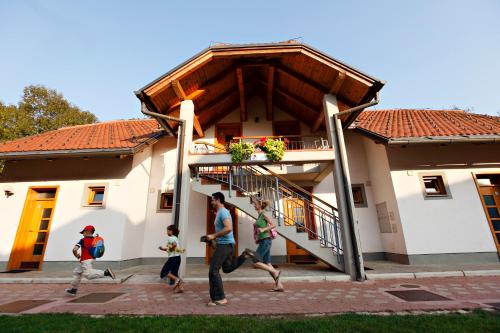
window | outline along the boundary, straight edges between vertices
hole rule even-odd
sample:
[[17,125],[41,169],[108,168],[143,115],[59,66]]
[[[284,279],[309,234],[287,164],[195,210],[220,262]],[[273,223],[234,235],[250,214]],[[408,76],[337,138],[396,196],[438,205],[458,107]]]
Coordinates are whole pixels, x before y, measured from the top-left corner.
[[160,193],[159,200],[158,210],[172,210],[173,206],[173,193],[171,192],[167,192],[163,193]]
[[103,205],[105,189],[104,187],[89,187],[89,194],[88,205],[95,206],[101,206]]
[[95,207],[104,208],[107,195],[107,185],[101,183],[99,184],[86,184],[82,202],[82,206],[87,207]]
[[352,187],[352,191],[354,203],[355,207],[368,207],[367,203],[365,191],[364,186],[363,184],[353,184]]
[[424,196],[425,199],[438,198],[451,198],[451,194],[448,187],[444,174],[420,174],[420,178]]

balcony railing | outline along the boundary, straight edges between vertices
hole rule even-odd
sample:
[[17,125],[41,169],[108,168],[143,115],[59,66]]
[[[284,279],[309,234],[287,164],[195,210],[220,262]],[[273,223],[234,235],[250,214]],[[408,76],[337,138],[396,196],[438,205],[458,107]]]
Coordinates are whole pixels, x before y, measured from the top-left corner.
[[193,152],[202,154],[213,153],[228,153],[229,149],[229,144],[239,142],[241,141],[251,143],[255,145],[259,143],[263,138],[270,139],[280,140],[285,142],[286,151],[315,150],[322,150],[332,148],[329,142],[326,138],[319,136],[311,136],[289,135],[287,136],[252,136],[234,137],[231,142],[225,145],[212,143],[207,141],[199,140],[192,143],[194,147]]

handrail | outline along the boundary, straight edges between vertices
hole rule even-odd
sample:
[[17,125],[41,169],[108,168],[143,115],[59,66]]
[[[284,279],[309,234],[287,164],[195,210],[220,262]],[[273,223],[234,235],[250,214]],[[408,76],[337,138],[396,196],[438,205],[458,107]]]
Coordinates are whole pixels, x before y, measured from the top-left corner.
[[278,178],[289,185],[298,189],[302,192],[304,193],[327,206],[333,210],[338,212],[338,209],[330,204],[319,198],[313,194],[306,190],[300,186],[290,181],[284,177],[280,175],[275,173],[266,167],[262,165],[256,165],[259,167],[265,170],[271,174],[273,176]]
[[[302,192],[301,187],[273,174],[259,170],[253,166],[223,166],[224,170],[214,170],[209,166],[192,166],[196,179],[202,178],[215,180],[220,183],[228,185],[229,197],[234,190],[251,197],[256,195],[263,200],[268,200],[270,203],[269,207],[280,226],[282,220],[285,226],[294,226],[303,230],[319,240],[321,245],[331,248],[336,256],[338,261],[342,262],[341,256],[343,252],[340,234],[341,224],[333,206],[316,197],[308,197],[307,191]],[[303,210],[298,216],[298,220],[294,217],[294,213],[288,214],[298,208]],[[285,200],[292,202],[292,206],[285,204]],[[312,219],[308,223],[307,221],[309,215]],[[320,205],[313,200],[319,199]],[[301,202],[295,202],[296,198]]]
[[222,151],[227,152],[227,150],[225,146],[218,144],[214,144],[207,141],[199,140],[196,141],[192,143],[194,144],[198,144],[208,146],[210,146],[216,149],[218,149]]

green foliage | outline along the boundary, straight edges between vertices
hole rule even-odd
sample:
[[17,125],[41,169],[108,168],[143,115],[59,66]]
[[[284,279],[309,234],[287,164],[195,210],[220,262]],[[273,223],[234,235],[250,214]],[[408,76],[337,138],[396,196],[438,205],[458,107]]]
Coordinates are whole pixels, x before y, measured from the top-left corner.
[[31,85],[24,88],[22,98],[18,105],[6,105],[0,102],[0,141],[10,140],[25,136],[33,135],[62,127],[93,123],[98,121],[97,117],[89,111],[82,110],[65,99],[63,95],[52,89],[39,85]]
[[230,144],[229,149],[230,152],[232,156],[232,162],[237,163],[241,162],[250,158],[254,150],[254,146],[250,143],[239,141],[241,142]]
[[266,139],[265,144],[263,147],[261,145],[261,150],[263,150],[266,154],[266,155],[269,160],[274,162],[282,160],[284,156],[285,148],[285,142],[280,140],[268,139]]

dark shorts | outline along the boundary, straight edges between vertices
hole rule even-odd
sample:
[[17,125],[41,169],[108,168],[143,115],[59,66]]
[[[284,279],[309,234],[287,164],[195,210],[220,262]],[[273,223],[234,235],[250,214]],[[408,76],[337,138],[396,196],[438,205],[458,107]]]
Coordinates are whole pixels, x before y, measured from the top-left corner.
[[160,278],[164,278],[169,273],[173,274],[173,275],[178,277],[178,273],[181,261],[181,256],[173,256],[175,257],[170,257],[164,265],[162,269],[160,274]]
[[270,253],[272,244],[272,240],[270,238],[266,238],[264,239],[259,241],[256,251],[261,257],[262,258],[262,262],[266,264],[270,264],[271,262],[271,257]]

